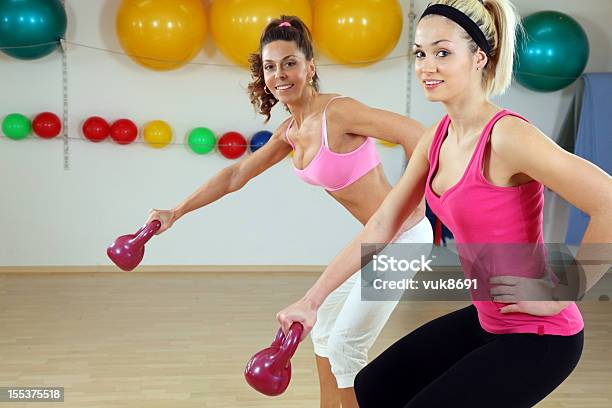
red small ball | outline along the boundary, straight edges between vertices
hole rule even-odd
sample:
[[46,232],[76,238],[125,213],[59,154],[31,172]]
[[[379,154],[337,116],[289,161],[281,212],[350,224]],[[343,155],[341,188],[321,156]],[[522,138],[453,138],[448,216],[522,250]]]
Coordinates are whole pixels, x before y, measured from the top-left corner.
[[93,142],[99,142],[107,138],[110,132],[110,127],[106,120],[100,117],[96,116],[92,116],[85,121],[82,126],[82,130],[84,137]]
[[40,137],[46,139],[50,139],[56,137],[60,132],[62,128],[61,122],[58,116],[50,112],[42,112],[35,117],[32,123],[32,127],[35,134]]
[[111,125],[110,133],[113,140],[119,144],[124,145],[132,143],[137,138],[138,134],[138,129],[136,125],[131,120],[127,119],[119,119]]
[[247,149],[248,144],[244,136],[237,132],[226,132],[219,140],[217,144],[219,152],[226,158],[231,159],[236,159],[243,155]]

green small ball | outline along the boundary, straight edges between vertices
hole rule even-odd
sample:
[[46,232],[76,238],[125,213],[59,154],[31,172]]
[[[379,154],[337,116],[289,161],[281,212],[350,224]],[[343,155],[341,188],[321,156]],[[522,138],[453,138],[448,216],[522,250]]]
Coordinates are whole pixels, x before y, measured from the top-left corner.
[[30,134],[31,130],[31,123],[29,119],[25,116],[21,114],[17,113],[12,113],[5,117],[2,123],[2,130],[5,135],[9,138],[13,140],[21,140],[25,138]]
[[210,129],[203,127],[193,128],[188,137],[188,144],[192,151],[198,154],[206,154],[213,150],[216,144],[216,138],[214,134]]

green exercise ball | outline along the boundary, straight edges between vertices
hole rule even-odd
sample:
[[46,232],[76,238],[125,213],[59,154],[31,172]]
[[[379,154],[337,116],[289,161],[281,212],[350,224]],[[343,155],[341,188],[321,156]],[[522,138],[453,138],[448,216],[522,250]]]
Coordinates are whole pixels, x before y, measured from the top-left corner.
[[64,37],[67,25],[67,19],[65,10],[60,0],[0,0],[0,50],[8,55],[19,59],[28,60],[40,58],[49,54],[58,47],[60,38]]
[[517,50],[514,67],[514,76],[519,83],[531,90],[545,92],[557,91],[566,87],[575,81],[584,72],[589,56],[589,44],[587,36],[584,30],[571,16],[555,11],[542,11],[523,18],[524,33],[519,32],[517,39]]

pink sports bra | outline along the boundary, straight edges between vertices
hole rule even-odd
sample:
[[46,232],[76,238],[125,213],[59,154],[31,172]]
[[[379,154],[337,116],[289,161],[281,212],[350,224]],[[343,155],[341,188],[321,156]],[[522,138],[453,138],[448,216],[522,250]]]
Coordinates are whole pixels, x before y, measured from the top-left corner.
[[[344,96],[338,96],[330,99],[323,111],[322,118],[322,136],[321,145],[317,153],[309,164],[303,169],[299,169],[293,164],[295,173],[303,180],[309,184],[321,186],[328,191],[335,191],[347,187],[375,168],[381,162],[373,139],[368,137],[366,141],[360,146],[354,150],[348,153],[336,153],[331,151],[328,146],[326,119],[325,111],[331,102],[335,99],[341,98]],[[292,118],[287,129],[285,135],[287,142],[295,149],[293,142],[289,139],[288,134],[289,130],[293,124],[294,120]]]

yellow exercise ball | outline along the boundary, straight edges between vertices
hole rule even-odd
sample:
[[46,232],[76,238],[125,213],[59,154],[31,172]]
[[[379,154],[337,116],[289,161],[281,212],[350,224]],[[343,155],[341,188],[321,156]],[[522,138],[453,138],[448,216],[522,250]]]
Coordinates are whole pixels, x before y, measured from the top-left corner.
[[401,35],[403,21],[401,6],[397,0],[315,0],[313,11],[313,36],[318,47],[331,59],[344,64],[349,64],[353,66],[364,66],[379,61],[394,49]]
[[163,71],[176,69],[186,64],[196,56],[202,47],[206,36],[207,22],[203,0],[123,0],[118,10],[116,18],[116,30],[119,41],[123,49],[135,62],[147,68],[159,71]]
[[278,18],[282,15],[289,15],[298,16],[308,27],[312,27],[312,18],[310,0],[213,0],[210,12],[210,21],[211,31],[217,47],[230,61],[245,67],[249,67],[248,58],[251,53],[257,52],[261,35],[266,25],[273,19]]
[[144,139],[151,147],[158,148],[162,148],[168,145],[172,140],[172,130],[170,126],[165,122],[161,120],[156,120],[149,122],[145,125],[143,134]]

